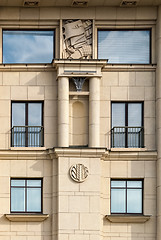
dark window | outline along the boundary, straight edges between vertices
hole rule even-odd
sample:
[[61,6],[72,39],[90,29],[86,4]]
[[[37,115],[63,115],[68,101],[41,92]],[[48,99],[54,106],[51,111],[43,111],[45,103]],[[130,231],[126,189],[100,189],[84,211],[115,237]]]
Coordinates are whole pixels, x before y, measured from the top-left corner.
[[11,139],[13,148],[14,147],[42,147],[43,145],[43,103],[41,102],[12,102],[12,139]]
[[130,214],[134,213],[135,214],[142,214],[143,212],[143,181],[141,180],[111,180],[111,213],[114,214],[126,214],[124,213]]
[[9,63],[51,63],[54,57],[54,31],[48,30],[49,31],[39,30],[3,30],[3,62],[4,64]]
[[98,30],[98,58],[101,59],[108,59],[109,64],[110,63],[132,64],[149,64],[150,62],[150,47],[151,31],[149,30]]
[[112,120],[111,141],[111,147],[134,148],[139,148],[144,147],[144,138],[143,117],[143,103],[131,103],[133,102],[127,103],[112,103]]
[[12,212],[29,213],[41,213],[42,211],[42,179],[11,179],[11,214]]

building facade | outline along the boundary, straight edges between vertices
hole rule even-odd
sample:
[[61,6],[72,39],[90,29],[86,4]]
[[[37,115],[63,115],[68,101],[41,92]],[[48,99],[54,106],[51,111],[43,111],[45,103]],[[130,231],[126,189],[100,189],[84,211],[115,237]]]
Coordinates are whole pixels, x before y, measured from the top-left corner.
[[90,0],[86,1],[50,0],[27,1],[15,0],[2,0],[0,4],[0,240],[161,240],[161,234],[161,115],[161,1],[145,0],[130,1],[110,0]]

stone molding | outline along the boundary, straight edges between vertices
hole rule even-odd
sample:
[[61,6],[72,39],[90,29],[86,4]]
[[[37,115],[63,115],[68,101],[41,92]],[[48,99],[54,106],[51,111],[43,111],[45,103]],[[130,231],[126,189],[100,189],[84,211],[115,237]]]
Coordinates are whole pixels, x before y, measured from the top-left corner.
[[138,161],[156,161],[157,159],[157,152],[155,151],[129,151],[131,152],[124,150],[126,151],[116,151],[118,152],[107,151],[104,153],[101,159],[103,160],[112,161]]
[[149,220],[151,216],[149,215],[127,215],[122,214],[118,215],[106,215],[105,217],[109,222],[116,223],[144,223]]
[[52,157],[57,157],[55,158],[62,157],[88,157],[99,158],[105,153],[106,149],[104,148],[85,148],[87,149],[83,148],[55,148],[53,149],[49,149],[49,152],[48,152],[51,156]]
[[47,219],[50,216],[47,214],[5,214],[5,216],[9,221],[16,222],[41,222]]

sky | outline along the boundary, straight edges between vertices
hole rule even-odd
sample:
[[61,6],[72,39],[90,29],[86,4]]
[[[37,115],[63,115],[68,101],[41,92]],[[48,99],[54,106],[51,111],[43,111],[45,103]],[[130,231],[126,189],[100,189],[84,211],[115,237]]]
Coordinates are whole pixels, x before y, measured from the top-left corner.
[[54,46],[54,31],[26,31],[20,30],[22,31],[16,31],[6,30],[4,31],[3,32],[3,63],[51,63],[53,58]]
[[108,63],[149,63],[150,55],[150,31],[148,30],[144,30],[136,31],[132,30],[106,31],[108,30],[102,31],[102,30],[98,32],[98,58],[101,59],[109,59]]

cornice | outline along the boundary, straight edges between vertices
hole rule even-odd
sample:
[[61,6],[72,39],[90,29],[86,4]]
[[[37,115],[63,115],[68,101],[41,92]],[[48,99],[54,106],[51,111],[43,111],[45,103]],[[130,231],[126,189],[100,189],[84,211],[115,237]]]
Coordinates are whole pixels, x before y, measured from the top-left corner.
[[155,151],[142,151],[136,150],[138,151],[133,150],[129,151],[123,150],[125,151],[107,151],[103,154],[102,159],[102,160],[109,161],[141,161],[156,161],[157,159],[157,152]]
[[55,149],[50,149],[48,150],[50,155],[53,159],[53,157],[59,158],[58,157],[88,157],[97,158],[101,158],[101,157],[106,151],[106,149],[104,148],[53,148]]

